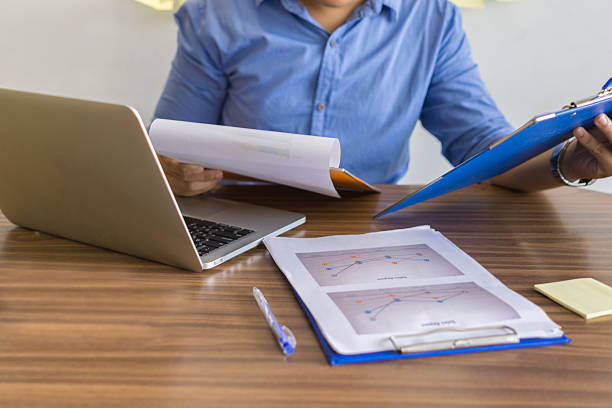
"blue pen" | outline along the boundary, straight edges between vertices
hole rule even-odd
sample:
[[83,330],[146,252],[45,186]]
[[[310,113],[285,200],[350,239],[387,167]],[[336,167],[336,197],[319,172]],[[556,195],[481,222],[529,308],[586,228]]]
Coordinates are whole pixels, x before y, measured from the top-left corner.
[[281,326],[276,317],[270,308],[268,303],[259,288],[253,287],[253,295],[270,328],[277,339],[280,347],[284,354],[288,355],[294,352],[296,344],[296,339],[290,329],[283,325]]

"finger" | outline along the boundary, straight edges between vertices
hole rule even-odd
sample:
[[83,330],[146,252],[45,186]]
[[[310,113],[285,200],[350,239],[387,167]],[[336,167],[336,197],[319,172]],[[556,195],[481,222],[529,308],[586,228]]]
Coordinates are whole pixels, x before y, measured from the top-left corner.
[[161,164],[164,171],[168,177],[174,177],[178,179],[184,178],[182,174],[193,173],[187,170],[182,170],[181,167],[183,164],[172,158],[162,155],[158,155]]
[[176,178],[188,181],[194,180],[198,180],[198,176],[205,170],[202,166],[182,163],[181,163],[177,163],[176,165],[169,168],[168,171],[171,174]]
[[206,170],[200,173],[200,177],[191,177],[177,176],[171,173],[168,176],[169,181],[174,188],[175,189],[183,194],[199,194],[209,190],[219,182],[222,178],[222,172],[218,170]]
[[[195,164],[181,163],[174,159],[160,155],[162,166],[167,174],[177,178],[189,181],[199,181],[197,180],[206,181],[213,180],[217,177],[215,173],[206,173],[206,170],[200,165]],[[221,178],[222,174],[220,174]]]
[[166,170],[170,170],[178,174],[183,173],[181,172],[188,173],[192,173],[197,172],[203,170],[202,166],[196,164],[182,163],[170,157],[159,154],[158,157],[162,165]]
[[612,172],[612,153],[605,145],[600,142],[592,135],[583,128],[579,127],[574,130],[573,134],[581,145],[593,155],[599,164],[600,168],[609,176]]
[[180,163],[177,169],[184,177],[188,177],[194,175],[200,174],[204,171],[204,167],[200,165],[192,164]]
[[181,163],[174,159],[163,155],[158,155],[163,168],[173,192],[178,195],[189,196],[200,194],[210,190],[216,186],[218,181],[222,179],[223,175],[222,171],[214,169],[206,170],[200,165]]
[[211,169],[202,169],[202,172],[186,173],[188,174],[183,173],[184,177],[184,180],[189,181],[205,181],[203,182],[211,181],[215,182],[221,180],[223,176],[223,172],[221,170]]
[[164,169],[174,167],[176,167],[179,163],[178,161],[167,156],[162,155],[158,154],[158,157],[160,162],[164,168]]
[[223,175],[222,171],[214,169],[206,169],[200,168],[200,170],[195,169],[191,168],[185,168],[181,166],[178,171],[170,171],[172,177],[183,180],[188,182],[201,181],[205,182],[212,181],[216,182],[222,179]]
[[612,141],[612,123],[609,117],[605,114],[599,114],[595,119],[595,124],[597,128],[602,133],[605,135],[608,141]]

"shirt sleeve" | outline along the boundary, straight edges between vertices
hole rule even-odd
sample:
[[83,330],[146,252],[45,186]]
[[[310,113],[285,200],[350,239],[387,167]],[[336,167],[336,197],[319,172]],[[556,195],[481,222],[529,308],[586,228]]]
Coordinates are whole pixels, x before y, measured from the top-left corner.
[[214,32],[216,28],[210,21],[212,20],[207,8],[207,2],[188,1],[175,13],[175,18],[178,28],[177,49],[166,84],[157,105],[153,119],[159,118],[216,124],[219,120],[221,110],[226,96],[228,81],[222,69],[220,54],[214,40]]
[[449,4],[446,11],[437,58],[431,80],[420,117],[421,122],[426,129],[439,139],[442,145],[442,153],[453,165],[457,165],[484,150],[495,141],[511,133],[513,129],[498,108],[485,87],[476,65],[473,61],[469,44],[462,26],[461,16],[456,6]]

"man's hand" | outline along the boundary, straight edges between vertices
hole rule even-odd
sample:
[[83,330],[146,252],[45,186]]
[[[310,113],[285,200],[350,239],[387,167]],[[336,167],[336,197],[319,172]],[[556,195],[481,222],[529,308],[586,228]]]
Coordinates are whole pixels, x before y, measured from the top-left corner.
[[588,131],[582,127],[577,128],[572,132],[578,142],[572,142],[563,156],[561,166],[561,171],[567,179],[574,181],[578,179],[594,179],[612,176],[612,122],[606,114],[600,114],[595,119],[595,126]]
[[[565,178],[572,182],[581,179],[594,179],[612,176],[612,122],[606,114],[600,114],[595,119],[595,126],[588,131],[581,127],[574,129],[573,134],[576,138],[568,147],[560,159],[560,169]],[[551,149],[492,179],[491,183],[523,192],[535,191],[562,186],[559,181],[550,170]]]
[[200,194],[213,189],[222,178],[224,174],[219,170],[208,170],[199,165],[181,163],[171,158],[162,155],[158,155],[161,164],[174,194],[181,196],[192,196]]

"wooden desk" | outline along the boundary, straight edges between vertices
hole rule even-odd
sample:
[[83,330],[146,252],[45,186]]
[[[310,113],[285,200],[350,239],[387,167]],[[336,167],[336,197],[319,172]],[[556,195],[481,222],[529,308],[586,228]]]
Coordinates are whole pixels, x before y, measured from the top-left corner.
[[[612,400],[612,319],[587,322],[533,291],[532,284],[588,276],[612,285],[612,196],[566,188],[526,196],[487,186],[474,186],[374,221],[371,215],[410,191],[410,187],[384,186],[382,195],[353,195],[341,201],[277,186],[224,187],[218,195],[307,213],[307,223],[287,236],[311,237],[340,233],[359,233],[428,224],[440,231],[510,287],[542,307],[574,342],[567,345],[330,367],[326,361],[313,332],[280,271],[262,246],[207,272],[192,273],[16,227],[0,215],[0,407],[111,407],[308,406],[382,406],[423,407],[520,406],[583,407],[608,406]],[[299,342],[295,354],[286,358],[280,353],[252,297],[251,286],[260,287],[280,319],[293,330]]]

